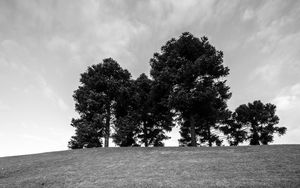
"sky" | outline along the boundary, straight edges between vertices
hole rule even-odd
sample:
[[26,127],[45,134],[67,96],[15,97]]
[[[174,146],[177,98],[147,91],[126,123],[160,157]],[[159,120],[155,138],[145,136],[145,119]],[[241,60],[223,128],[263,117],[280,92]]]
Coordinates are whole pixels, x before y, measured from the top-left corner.
[[[274,144],[300,144],[300,74],[300,1],[273,1],[269,0],[261,1],[245,0],[247,1],[181,0],[141,0],[137,1],[131,0],[122,1],[118,0],[66,0],[62,1],[50,0],[39,1],[33,0],[0,0],[0,156],[16,155],[61,150],[66,150],[68,141],[74,133],[74,129],[70,125],[71,119],[78,116],[74,109],[73,91],[78,88],[80,75],[92,64],[100,63],[105,58],[112,57],[124,68],[129,70],[134,78],[138,77],[141,73],[149,74],[150,67],[149,62],[154,52],[159,52],[161,46],[173,37],[177,38],[182,33],[187,31],[198,37],[207,36],[211,44],[224,52],[224,64],[230,68],[230,74],[227,78],[233,97],[228,101],[229,109],[235,110],[238,106],[258,99],[265,103],[274,103],[277,107],[277,114],[280,119],[279,126],[287,127],[286,135],[275,138]],[[166,142],[166,146],[178,146],[178,127],[169,134],[173,137]]]

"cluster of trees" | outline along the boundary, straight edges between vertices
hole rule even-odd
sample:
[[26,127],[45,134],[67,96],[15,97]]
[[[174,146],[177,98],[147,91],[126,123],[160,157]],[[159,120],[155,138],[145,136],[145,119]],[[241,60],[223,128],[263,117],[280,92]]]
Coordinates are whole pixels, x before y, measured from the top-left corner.
[[136,79],[132,79],[130,73],[111,58],[104,59],[102,63],[90,66],[81,76],[80,80],[81,84],[74,92],[75,108],[80,115],[79,119],[72,119],[71,125],[77,129],[69,142],[69,148],[75,149],[86,147],[102,147],[104,142],[104,146],[109,147],[109,137],[119,146],[164,146],[163,141],[170,138],[166,135],[176,125],[180,126],[180,136],[179,142],[181,146],[214,145],[221,146],[225,137],[232,146],[249,140],[251,145],[267,144],[273,141],[274,132],[280,135],[285,134],[287,128],[275,126],[279,123],[279,117],[275,114],[276,106],[270,103],[264,104],[258,100],[251,103],[240,105],[233,113],[227,108],[227,101],[231,98],[230,88],[226,83],[226,77],[229,73],[229,68],[223,64],[223,53],[210,44],[206,37],[198,38],[187,32],[176,39],[172,38],[162,47],[160,52],[154,54],[150,61],[151,69],[149,78],[143,73]]

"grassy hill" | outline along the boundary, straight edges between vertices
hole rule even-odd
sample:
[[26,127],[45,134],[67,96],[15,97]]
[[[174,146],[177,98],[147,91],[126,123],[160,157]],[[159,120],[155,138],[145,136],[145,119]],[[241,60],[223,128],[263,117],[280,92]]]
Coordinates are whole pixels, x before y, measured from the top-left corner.
[[300,145],[274,145],[272,146],[217,147],[211,148],[204,147],[196,148],[109,148],[100,148],[55,152],[32,155],[17,156],[0,158],[0,187],[242,187],[300,187]]

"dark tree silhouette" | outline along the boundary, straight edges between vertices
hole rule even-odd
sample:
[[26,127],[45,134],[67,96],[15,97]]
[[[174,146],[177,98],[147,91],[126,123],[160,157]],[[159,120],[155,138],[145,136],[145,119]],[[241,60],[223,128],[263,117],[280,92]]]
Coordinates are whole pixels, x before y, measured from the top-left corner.
[[141,139],[141,143],[143,143],[145,147],[151,146],[163,146],[163,140],[170,138],[165,135],[165,131],[171,131],[174,125],[172,122],[172,113],[170,113],[168,109],[164,109],[159,102],[160,101],[155,100],[155,94],[153,88],[153,81],[148,78],[145,74],[141,74],[135,82],[137,93],[137,103],[138,105],[136,111],[138,115],[139,126],[140,130],[139,138]]
[[71,126],[72,126],[77,129],[76,130],[75,136],[72,136],[72,137],[68,144],[68,147],[72,149],[77,149],[85,147],[89,148],[94,147],[102,147],[102,142],[100,138],[103,136],[101,130],[103,127],[101,122],[94,122],[90,121],[90,122],[83,119],[72,119]]
[[[131,75],[128,71],[121,68],[118,63],[111,58],[104,59],[102,63],[88,67],[87,71],[82,74],[80,80],[81,84],[78,89],[74,91],[75,109],[80,114],[80,119],[74,121],[72,125],[76,128],[76,136],[72,137],[69,147],[73,148],[72,144],[75,143],[79,146],[82,146],[81,140],[81,135],[90,133],[92,135],[96,134],[98,139],[103,135],[105,139],[105,147],[109,147],[109,141],[111,125],[116,118],[122,117],[122,115],[126,115],[126,111],[123,104],[126,99],[126,93],[130,84],[130,79]],[[98,129],[91,128],[90,124],[97,128]],[[84,142],[88,142],[88,139],[84,139]],[[93,125],[97,122],[97,126]],[[101,144],[96,145],[101,147]],[[91,139],[90,142],[94,142]],[[93,137],[94,140],[97,139]]]
[[137,136],[139,132],[137,117],[135,110],[137,106],[135,95],[136,95],[136,90],[134,86],[134,81],[132,80],[131,79],[130,84],[126,89],[119,98],[118,102],[116,106],[117,112],[118,110],[116,121],[115,119],[114,129],[115,131],[112,136],[114,143],[115,143],[119,146],[123,147],[134,146],[139,146],[138,142],[138,138]]
[[252,103],[244,104],[239,106],[235,111],[234,118],[240,130],[241,125],[244,129],[248,129],[247,134],[247,138],[250,139],[250,145],[258,145],[262,144],[266,145],[273,142],[273,136],[276,132],[278,135],[282,135],[286,133],[286,127],[280,127],[274,126],[279,123],[279,117],[275,114],[276,106],[270,103],[264,104],[259,100]]
[[153,57],[150,61],[151,67],[151,74],[154,79],[154,84],[158,89],[163,92],[162,99],[162,104],[166,105],[175,110],[181,120],[181,142],[187,143],[187,145],[197,146],[197,138],[196,134],[201,137],[201,141],[207,141],[211,147],[213,141],[218,142],[218,137],[211,132],[211,128],[218,128],[218,124],[226,117],[227,111],[227,106],[226,101],[232,96],[224,78],[229,74],[229,69],[223,65],[223,53],[215,49],[208,41],[205,36],[200,39],[195,37],[191,34],[186,32],[181,35],[178,39],[170,39],[161,49],[161,53],[155,53]]
[[112,136],[114,143],[121,147],[136,146],[141,146],[136,142],[138,142],[138,138],[137,136],[139,132],[138,125],[137,127],[137,123],[134,118],[133,116],[127,115],[117,120],[115,126],[115,132]]
[[[139,139],[141,144],[142,144],[146,147],[151,146],[163,146],[163,140],[168,139],[169,138],[165,135],[165,131],[171,131],[172,127],[174,126],[172,122],[172,114],[168,110],[164,110],[155,100],[155,94],[153,91],[153,81],[148,78],[145,74],[141,74],[134,82],[133,86],[134,88],[134,92],[127,100],[132,101],[128,107],[128,114],[124,117],[120,123],[116,124],[116,131],[114,135],[114,142],[121,146],[134,146],[138,145],[135,140]],[[122,143],[127,143],[128,145],[124,144]],[[130,141],[128,140],[133,139]]]
[[227,108],[227,102],[231,96],[230,89],[226,84],[226,77],[229,73],[229,68],[223,65],[223,52],[217,50],[211,45],[206,37],[198,38],[185,31],[177,40],[173,38],[161,47],[161,53],[155,53],[150,61],[151,69],[150,73],[153,79],[149,79],[145,74],[141,74],[136,80],[131,80],[131,75],[126,69],[122,69],[118,63],[111,58],[104,59],[102,63],[88,67],[87,71],[82,74],[80,79],[81,85],[74,92],[75,108],[81,117],[72,120],[71,125],[76,128],[75,136],[72,137],[68,146],[73,149],[87,147],[99,147],[103,145],[102,140],[104,136],[104,146],[108,148],[111,128],[115,130],[112,136],[114,142],[120,146],[164,146],[163,141],[170,138],[165,134],[174,127],[175,122],[179,124],[181,137],[179,141],[181,145],[196,146],[200,144],[215,145],[220,146],[223,140],[220,132],[224,133],[230,145],[236,145],[250,139],[250,145],[268,144],[272,142],[274,133],[282,135],[286,132],[286,127],[276,127],[280,120],[275,114],[276,106],[270,103],[264,104],[260,101],[241,105],[232,113]]
[[229,117],[224,122],[222,126],[220,126],[220,130],[226,135],[228,141],[231,146],[236,146],[241,143],[242,143],[247,140],[247,128],[244,127],[243,124],[237,122],[236,119],[236,113],[229,112]]

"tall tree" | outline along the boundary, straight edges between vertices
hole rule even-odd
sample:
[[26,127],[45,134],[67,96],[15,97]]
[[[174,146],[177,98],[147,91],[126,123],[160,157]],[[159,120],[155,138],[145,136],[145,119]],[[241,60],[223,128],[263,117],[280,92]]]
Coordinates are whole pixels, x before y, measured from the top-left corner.
[[154,84],[165,93],[162,97],[164,104],[175,110],[181,118],[181,135],[185,141],[191,141],[188,145],[197,146],[197,135],[202,137],[202,140],[208,140],[210,147],[216,136],[211,133],[211,128],[217,128],[220,121],[221,123],[227,112],[227,100],[232,96],[224,78],[229,74],[229,68],[223,65],[223,53],[215,49],[208,41],[205,36],[200,39],[195,37],[191,34],[186,32],[181,35],[178,40],[173,38],[166,43],[161,49],[161,53],[155,53],[153,57],[150,61],[151,67],[151,74],[154,79]]
[[280,127],[274,126],[279,123],[279,117],[275,114],[276,110],[276,106],[270,103],[264,104],[259,100],[257,100],[252,103],[244,104],[239,106],[235,111],[235,119],[237,123],[241,125],[246,129],[248,129],[247,138],[250,139],[250,145],[258,145],[262,144],[266,145],[273,142],[273,138],[275,133],[282,135],[286,133],[286,127]]
[[140,146],[138,143],[138,137],[137,137],[140,131],[138,127],[137,115],[135,112],[136,108],[138,108],[136,100],[136,90],[134,82],[135,81],[131,79],[129,87],[126,88],[122,94],[123,95],[119,95],[118,100],[119,101],[116,106],[116,112],[117,110],[116,116],[117,114],[116,119],[114,122],[114,130],[115,130],[112,136],[114,143],[121,147],[136,146]]
[[[109,141],[111,125],[114,118],[121,117],[124,112],[124,108],[121,108],[122,105],[120,103],[126,99],[122,98],[126,92],[127,88],[130,84],[130,79],[131,75],[126,69],[122,69],[118,63],[111,58],[103,59],[103,63],[101,63],[88,67],[87,71],[82,74],[80,80],[81,84],[78,89],[74,91],[73,97],[75,101],[75,108],[80,116],[81,121],[80,127],[89,126],[89,124],[93,124],[98,121],[98,130],[105,139],[105,147],[109,147]],[[79,132],[82,130],[90,130],[92,135],[94,130],[95,129],[79,129],[76,125],[75,127],[77,128],[76,133],[77,136],[73,137],[73,140],[76,140],[81,133]]]
[[153,90],[153,81],[148,78],[145,74],[141,74],[135,81],[135,85],[137,93],[137,98],[136,96],[138,107],[137,105],[136,112],[138,115],[137,119],[139,123],[140,132],[139,137],[141,139],[141,143],[146,147],[151,146],[163,146],[163,140],[170,138],[165,134],[165,131],[171,131],[172,127],[174,126],[172,116],[174,115],[168,109],[163,107],[160,103],[159,99],[154,92],[158,92]]
[[127,115],[117,124],[115,133],[113,136],[116,143],[121,146],[134,146],[138,145],[136,142],[138,139],[140,143],[146,147],[151,146],[163,146],[163,140],[168,139],[165,133],[166,131],[170,131],[174,125],[172,122],[172,113],[167,109],[163,107],[159,102],[159,98],[155,95],[160,94],[153,90],[153,81],[148,78],[145,74],[141,74],[134,82],[134,92],[127,99],[127,101],[132,101],[128,107],[127,106],[128,111]]

